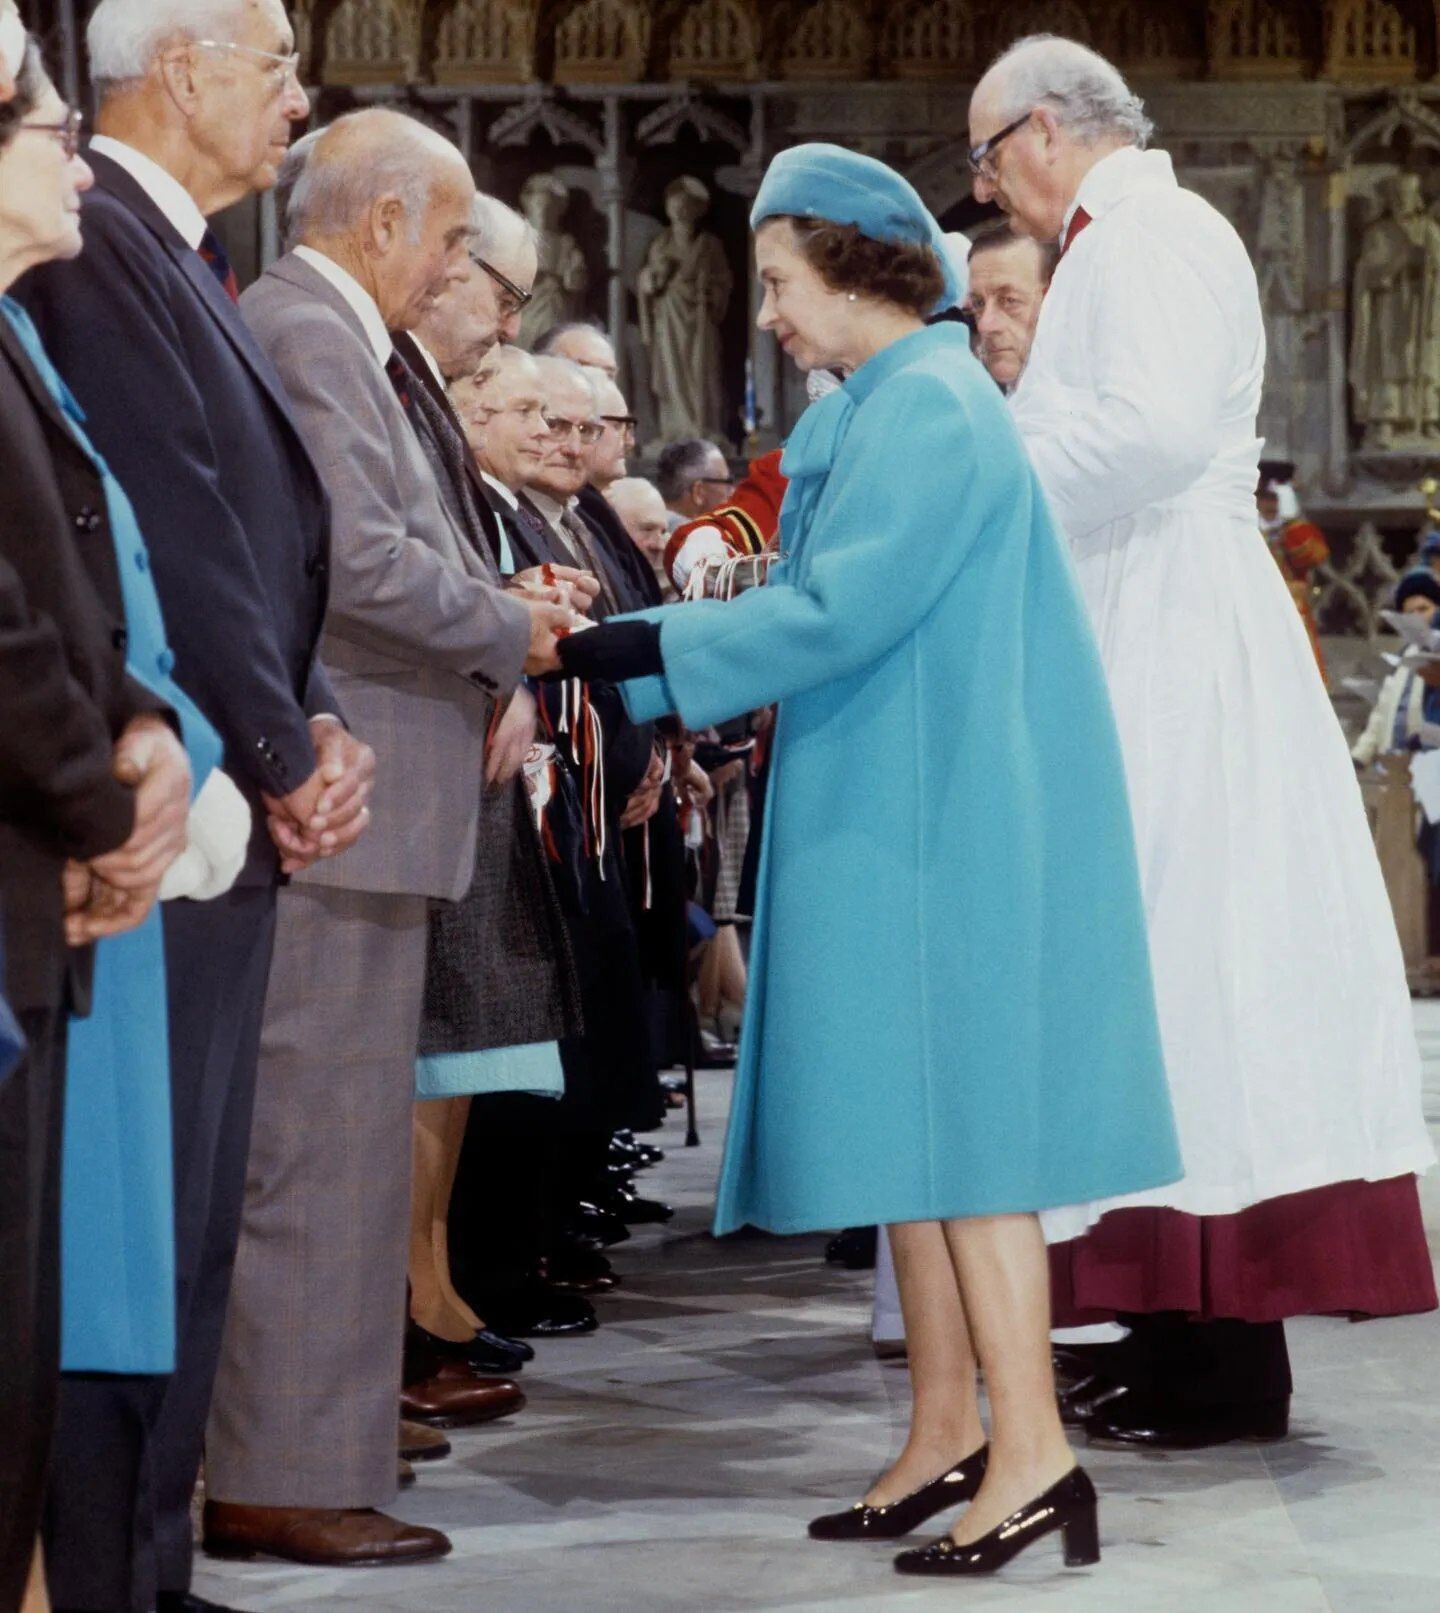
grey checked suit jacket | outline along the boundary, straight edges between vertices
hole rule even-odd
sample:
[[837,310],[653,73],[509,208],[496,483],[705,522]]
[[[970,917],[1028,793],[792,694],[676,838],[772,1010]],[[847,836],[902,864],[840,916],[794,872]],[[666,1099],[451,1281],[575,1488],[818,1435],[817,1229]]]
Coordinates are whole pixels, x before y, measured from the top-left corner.
[[484,561],[448,515],[425,454],[353,311],[324,277],[291,254],[275,263],[241,298],[244,316],[284,382],[303,438],[332,500],[331,580],[321,656],[348,724],[378,755],[371,825],[356,847],[297,876],[307,882],[354,890],[459,899],[472,879],[489,694],[507,697],[520,678],[529,643],[529,612],[486,579]]

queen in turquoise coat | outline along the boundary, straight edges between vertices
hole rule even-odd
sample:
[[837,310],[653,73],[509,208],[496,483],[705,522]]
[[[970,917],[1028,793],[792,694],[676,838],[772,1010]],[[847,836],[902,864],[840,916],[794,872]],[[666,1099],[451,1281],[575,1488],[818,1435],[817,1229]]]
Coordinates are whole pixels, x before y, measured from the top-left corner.
[[[851,365],[845,385],[806,411],[787,445],[782,468],[790,480],[770,582],[735,599],[667,606],[563,640],[566,670],[600,662],[623,674],[625,703],[636,722],[677,711],[691,729],[778,704],[745,1019],[714,1225],[722,1233],[747,1223],[785,1233],[855,1224],[918,1224],[925,1243],[895,1250],[908,1317],[931,1304],[937,1332],[963,1328],[942,1250],[985,1222],[1000,1257],[1044,1291],[1038,1209],[1170,1183],[1182,1174],[1161,1057],[1124,773],[1099,657],[1063,544],[998,390],[971,355],[966,330],[894,305],[895,272],[871,285],[856,234],[945,259],[938,227],[905,181],[879,163],[833,147],[801,146],[775,159],[756,204],[757,250],[766,299],[761,320],[801,362]],[[1053,1404],[1043,1320],[1017,1316],[1004,1352],[1047,1375],[1018,1393]],[[920,1431],[889,1478],[897,1496],[944,1464]],[[980,1440],[978,1415],[959,1397],[947,1422]],[[1044,1425],[1055,1467],[1073,1466],[1056,1419]],[[972,1292],[966,1312],[998,1315],[1005,1296]],[[1001,1220],[1025,1217],[1018,1244]]]

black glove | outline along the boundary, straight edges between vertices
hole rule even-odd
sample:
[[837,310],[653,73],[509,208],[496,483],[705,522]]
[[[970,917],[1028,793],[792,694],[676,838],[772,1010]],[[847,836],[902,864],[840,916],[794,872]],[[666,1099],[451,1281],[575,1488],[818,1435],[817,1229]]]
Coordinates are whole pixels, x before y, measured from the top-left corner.
[[587,681],[615,683],[663,672],[659,626],[650,622],[630,621],[603,624],[571,634],[558,641],[557,652],[561,665],[561,675]]

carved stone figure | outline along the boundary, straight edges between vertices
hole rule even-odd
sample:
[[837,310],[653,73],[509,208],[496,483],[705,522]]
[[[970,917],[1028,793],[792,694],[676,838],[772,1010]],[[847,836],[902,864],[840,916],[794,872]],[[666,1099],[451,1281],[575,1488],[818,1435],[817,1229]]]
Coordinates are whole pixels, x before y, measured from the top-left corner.
[[1363,429],[1365,448],[1381,450],[1440,441],[1440,225],[1427,213],[1418,174],[1398,174],[1384,182],[1382,214],[1365,231],[1354,279],[1350,377],[1356,423]]
[[530,176],[520,194],[520,208],[537,235],[538,267],[531,300],[522,318],[520,339],[526,347],[555,325],[582,316],[582,297],[589,284],[589,272],[583,255],[573,236],[559,229],[569,198],[569,190],[555,174],[543,173]]
[[709,208],[711,194],[700,180],[688,176],[675,180],[664,193],[668,226],[652,242],[637,283],[641,338],[649,354],[651,385],[656,399],[660,443],[701,436],[724,442],[721,416],[723,408],[721,326],[733,289],[733,277],[719,238],[698,228]]

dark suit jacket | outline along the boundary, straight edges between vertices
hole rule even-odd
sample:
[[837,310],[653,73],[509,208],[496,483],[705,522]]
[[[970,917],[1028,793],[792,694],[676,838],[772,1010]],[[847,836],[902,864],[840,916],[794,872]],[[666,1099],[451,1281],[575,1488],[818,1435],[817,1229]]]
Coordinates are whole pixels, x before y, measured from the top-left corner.
[[663,604],[659,587],[649,563],[636,547],[613,508],[598,489],[588,486],[578,495],[578,511],[598,537],[626,580],[626,591],[632,598],[626,602],[626,609],[638,609]]
[[17,341],[9,322],[0,315],[0,899],[6,939],[6,994],[15,1009],[57,1008],[66,1000],[67,978],[71,1004],[83,1011],[88,996],[89,954],[68,954],[63,935],[61,872],[66,858],[87,860],[122,846],[134,826],[134,794],[111,776],[112,744],[133,715],[167,709],[158,698],[126,675],[123,601],[101,478]]
[[50,355],[87,413],[87,430],[134,503],[149,550],[180,684],[219,731],[225,746],[224,767],[245,793],[257,818],[242,883],[265,884],[276,878],[278,862],[265,825],[260,793],[286,794],[304,782],[316,765],[306,717],[338,709],[315,655],[326,604],[328,505],[274,370],[212,274],[128,173],[101,154],[87,156],[97,182],[82,204],[85,250],[75,262],[49,264],[22,279],[16,293],[35,319]]

